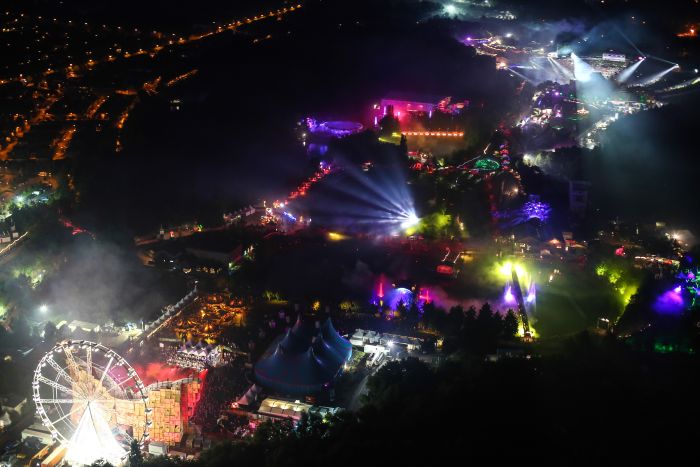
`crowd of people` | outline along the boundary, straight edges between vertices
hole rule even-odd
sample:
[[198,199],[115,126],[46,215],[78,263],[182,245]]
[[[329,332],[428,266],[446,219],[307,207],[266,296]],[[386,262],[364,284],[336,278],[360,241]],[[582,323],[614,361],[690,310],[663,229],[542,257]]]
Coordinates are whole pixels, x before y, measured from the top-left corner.
[[202,427],[203,431],[210,432],[217,430],[217,423],[223,410],[244,393],[250,384],[245,375],[244,358],[235,358],[228,364],[223,366],[209,368],[205,378],[201,397],[192,418],[194,423]]

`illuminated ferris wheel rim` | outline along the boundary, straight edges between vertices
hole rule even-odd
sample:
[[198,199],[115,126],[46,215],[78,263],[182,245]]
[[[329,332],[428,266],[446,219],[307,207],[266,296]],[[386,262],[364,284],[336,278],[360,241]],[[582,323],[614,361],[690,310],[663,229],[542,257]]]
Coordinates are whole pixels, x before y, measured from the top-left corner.
[[[77,426],[73,424],[71,417],[81,409],[83,413],[90,408],[105,402],[115,403],[119,400],[127,400],[144,406],[143,435],[137,440],[142,447],[149,437],[148,431],[152,423],[146,388],[135,370],[123,357],[113,350],[101,344],[85,340],[66,340],[58,343],[41,358],[34,372],[32,386],[33,398],[37,413],[54,438],[64,444],[68,444]],[[97,384],[82,384],[70,375],[80,368],[92,377],[94,369],[100,378]],[[116,381],[110,373],[121,367],[124,378]],[[64,365],[54,360],[54,355],[64,355],[66,360]],[[55,372],[55,376],[52,380],[45,374],[49,368]],[[42,390],[51,389],[51,398],[43,397]],[[108,399],[96,398],[98,392],[102,394],[106,391]],[[122,433],[129,443],[134,440],[127,433]],[[98,360],[107,361],[104,365],[99,364]],[[67,411],[63,408],[67,405],[72,407]],[[85,358],[77,357],[81,351]]]

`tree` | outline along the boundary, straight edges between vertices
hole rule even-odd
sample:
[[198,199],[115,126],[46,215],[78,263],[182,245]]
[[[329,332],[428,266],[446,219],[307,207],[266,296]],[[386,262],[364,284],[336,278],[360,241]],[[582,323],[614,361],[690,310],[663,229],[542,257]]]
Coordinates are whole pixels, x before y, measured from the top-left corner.
[[466,325],[470,325],[474,323],[476,319],[477,312],[474,306],[472,304],[464,314],[464,324]]
[[407,312],[408,318],[412,320],[417,320],[420,315],[420,310],[415,300],[413,300],[410,305]]
[[320,415],[306,412],[304,412],[296,428],[296,432],[297,436],[314,438],[319,439],[326,436],[329,426],[325,423],[323,418]]
[[380,131],[380,136],[390,136],[394,133],[398,133],[400,130],[400,125],[398,120],[391,114],[388,114],[379,121]]
[[400,142],[399,150],[401,154],[401,156],[406,157],[408,156],[408,149],[406,136],[402,134]]
[[52,343],[55,341],[57,334],[57,330],[56,325],[50,320],[46,322],[44,329],[44,340],[47,342]]
[[292,423],[288,420],[284,420],[273,422],[270,420],[266,420],[257,427],[254,434],[254,440],[256,443],[264,445],[268,443],[278,443],[288,437],[294,429]]
[[406,317],[407,308],[404,302],[400,299],[396,307],[395,311],[399,313],[399,316],[404,317]]
[[437,329],[437,323],[436,310],[435,306],[431,303],[426,303],[423,307],[423,324],[426,328],[433,329]]
[[465,313],[463,307],[460,305],[456,305],[451,308],[448,315],[449,328],[451,333],[458,332],[464,321]]
[[512,309],[509,309],[506,314],[505,318],[503,320],[503,334],[506,339],[510,339],[514,338],[517,334],[518,330],[518,320],[515,314]]
[[484,303],[478,313],[477,322],[484,326],[488,323],[493,319],[493,311],[488,303]]
[[367,382],[368,393],[365,399],[367,403],[377,407],[396,405],[400,407],[405,407],[406,401],[414,395],[431,390],[435,381],[435,374],[425,363],[414,357],[409,357],[403,360],[395,360],[387,363],[376,373],[369,378]]
[[26,320],[25,316],[18,311],[16,311],[12,318],[10,326],[12,331],[13,336],[16,342],[16,345],[22,345],[26,344],[29,339],[31,330],[27,320]]
[[130,445],[129,460],[129,467],[141,467],[143,464],[143,457],[139,443],[135,440],[133,440]]
[[446,319],[446,314],[444,310],[436,307],[434,302],[424,303],[423,310],[423,319],[426,326],[432,329],[440,332],[444,331],[445,327]]

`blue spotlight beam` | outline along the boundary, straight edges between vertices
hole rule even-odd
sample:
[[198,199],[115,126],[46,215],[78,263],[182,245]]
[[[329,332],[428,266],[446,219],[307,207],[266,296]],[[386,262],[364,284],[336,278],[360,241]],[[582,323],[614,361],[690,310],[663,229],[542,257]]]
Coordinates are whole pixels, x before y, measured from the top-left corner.
[[[354,168],[346,167],[346,173],[368,190],[372,192],[377,196],[376,201],[379,204],[384,203],[384,205],[389,204],[399,211],[406,211],[405,207],[400,202],[410,198],[408,196],[402,199],[396,199],[378,187],[362,172],[358,169]],[[357,197],[367,199],[365,194],[358,191],[347,189],[346,193]]]
[[[343,185],[335,184],[337,185],[329,185],[328,188],[333,191],[347,195],[353,198],[359,203],[363,203],[370,206],[374,209],[380,210],[397,216],[404,215],[407,211],[402,207],[389,200],[384,196],[376,196],[376,194],[370,193],[365,190],[361,190]],[[343,210],[347,210],[350,208],[346,206]]]
[[569,80],[574,78],[574,76],[569,69],[560,64],[557,60],[551,58],[549,59],[552,65],[562,74],[564,78]]
[[592,74],[595,70],[587,63],[576,55],[577,54],[572,53],[571,56],[573,62],[574,68],[574,76],[577,81],[586,82],[590,80]]
[[632,85],[635,86],[644,87],[649,86],[657,82],[666,75],[677,68],[679,66],[674,64],[674,66],[660,72],[654,74],[646,78],[637,81]]
[[636,71],[645,59],[647,57],[642,57],[642,58],[627,68],[620,72],[616,79],[618,83],[623,83],[627,81]]

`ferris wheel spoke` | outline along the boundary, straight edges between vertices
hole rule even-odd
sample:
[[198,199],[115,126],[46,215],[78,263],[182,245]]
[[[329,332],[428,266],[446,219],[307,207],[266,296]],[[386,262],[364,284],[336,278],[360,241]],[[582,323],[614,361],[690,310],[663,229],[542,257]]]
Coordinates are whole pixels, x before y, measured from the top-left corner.
[[42,375],[37,376],[37,380],[46,384],[58,390],[77,398],[82,398],[82,394],[78,393],[72,389],[60,384],[55,381],[49,379]]
[[63,379],[72,384],[76,383],[75,382],[71,377],[54,359],[53,361],[53,357],[49,357],[51,358],[46,359],[46,361]]
[[133,375],[130,376],[114,386],[113,386],[112,390],[116,389],[120,389],[126,382],[133,379]]
[[[115,399],[95,399],[90,401],[93,402],[102,404],[108,403],[113,404],[119,399],[113,398]],[[103,405],[101,406],[106,410],[117,410],[107,407]]]
[[77,374],[78,374],[79,370],[78,366],[74,358],[71,347],[69,346],[68,346],[64,348],[64,353],[66,356],[66,360],[71,370]]
[[[81,400],[82,401],[77,401],[78,405],[61,417],[55,420],[51,420],[51,423],[55,425],[69,417],[75,413],[79,410],[84,410],[87,405],[87,401]],[[80,404],[85,404],[85,406],[81,406]]]
[[74,403],[83,402],[82,400],[78,399],[61,399],[52,398],[48,399],[37,399],[34,401],[43,404],[70,404]]
[[112,355],[109,360],[107,364],[104,369],[103,373],[100,379],[98,386],[101,386],[107,373],[109,370],[113,362],[114,358]]
[[92,347],[88,346],[86,350],[86,356],[87,372],[89,376],[92,376]]

